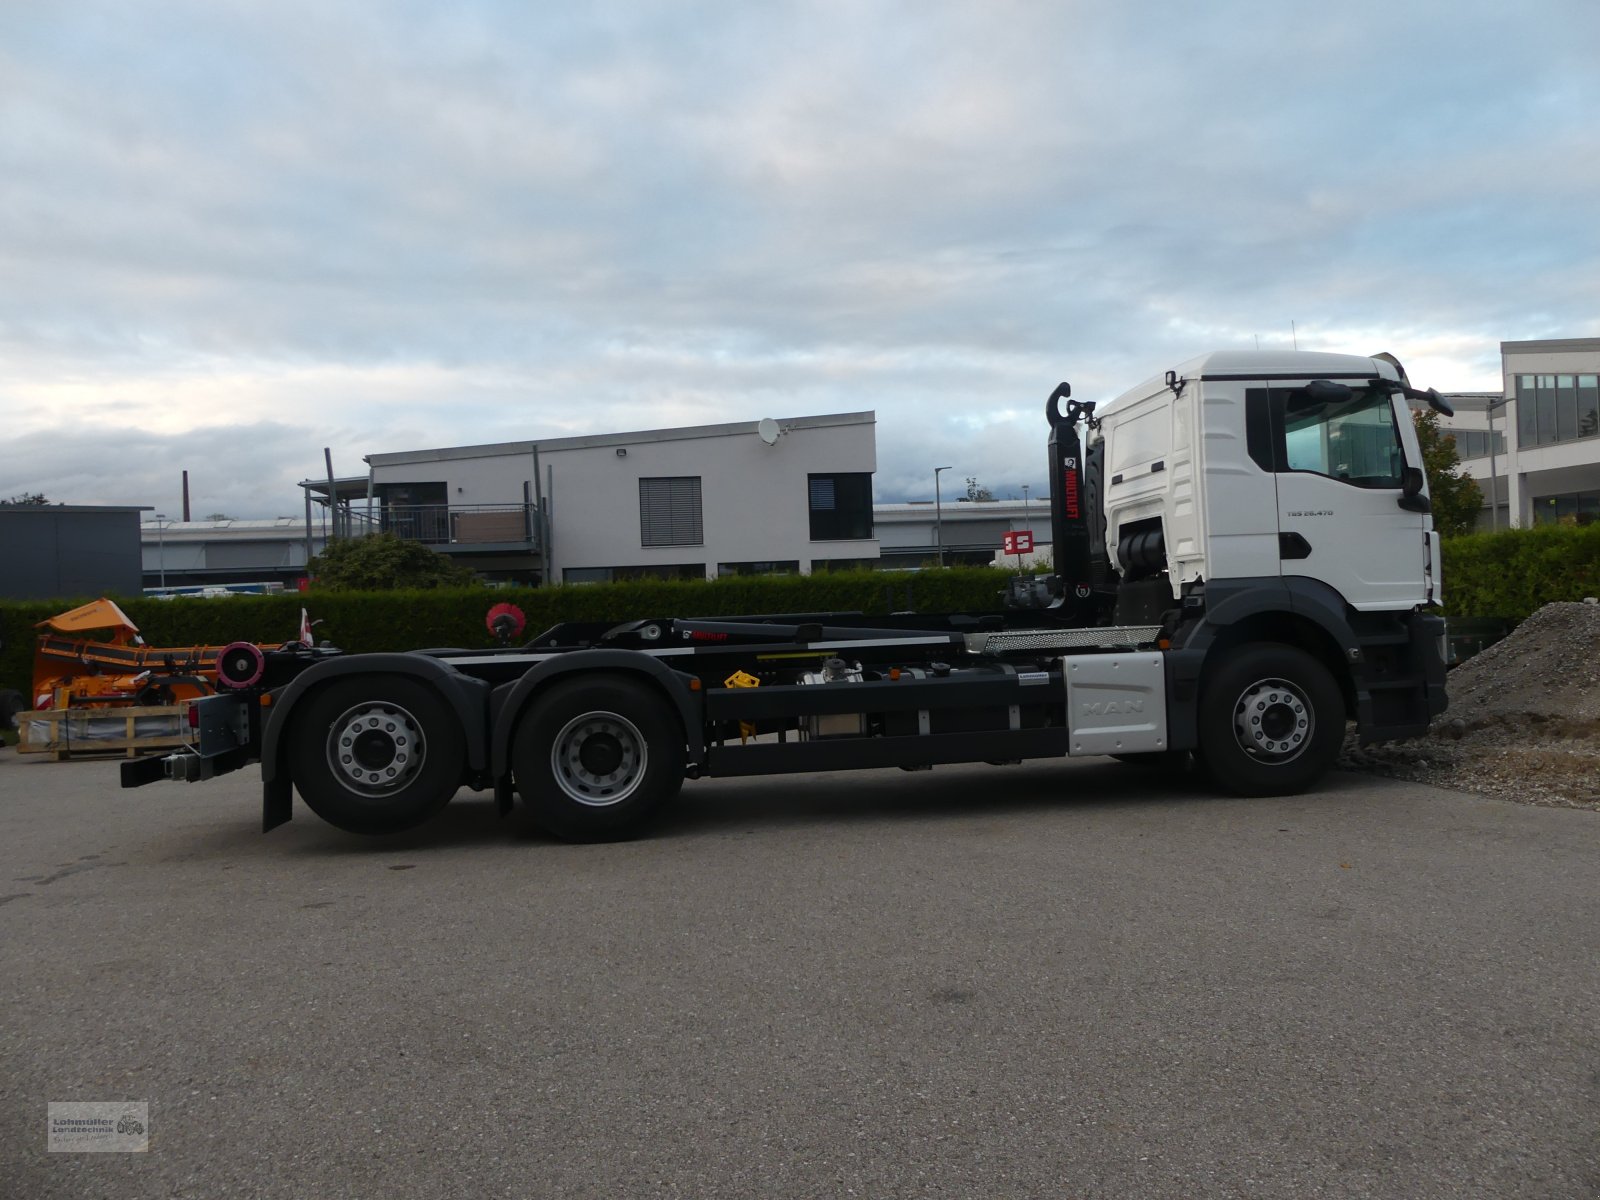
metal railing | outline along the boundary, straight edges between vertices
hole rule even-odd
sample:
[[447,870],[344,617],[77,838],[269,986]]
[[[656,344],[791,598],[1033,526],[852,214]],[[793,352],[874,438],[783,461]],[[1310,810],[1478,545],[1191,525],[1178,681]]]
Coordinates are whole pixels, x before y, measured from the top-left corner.
[[366,507],[358,503],[338,515],[340,528],[336,536],[360,536],[365,533],[383,531],[428,545],[458,545],[519,543],[532,549],[539,545],[537,507],[529,504],[424,505],[372,505],[370,521]]

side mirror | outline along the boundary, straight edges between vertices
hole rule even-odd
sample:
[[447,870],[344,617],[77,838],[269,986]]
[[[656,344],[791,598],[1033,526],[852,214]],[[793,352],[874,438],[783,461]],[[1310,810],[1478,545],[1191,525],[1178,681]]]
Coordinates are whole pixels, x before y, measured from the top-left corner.
[[1422,493],[1426,482],[1423,471],[1420,467],[1408,466],[1402,470],[1402,494],[1397,503],[1404,510],[1421,513],[1431,513],[1431,500]]

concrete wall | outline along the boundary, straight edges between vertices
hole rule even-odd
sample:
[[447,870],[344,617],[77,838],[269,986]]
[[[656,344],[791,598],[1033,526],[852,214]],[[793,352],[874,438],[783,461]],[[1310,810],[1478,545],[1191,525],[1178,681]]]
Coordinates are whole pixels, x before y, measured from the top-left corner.
[[138,596],[141,592],[139,509],[66,506],[0,506],[0,597],[11,599],[81,598],[99,595]]

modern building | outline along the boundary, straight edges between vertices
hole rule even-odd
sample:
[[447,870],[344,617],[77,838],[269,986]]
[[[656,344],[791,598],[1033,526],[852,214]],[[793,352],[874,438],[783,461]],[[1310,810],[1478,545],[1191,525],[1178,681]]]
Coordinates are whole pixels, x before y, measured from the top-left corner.
[[306,574],[306,563],[326,545],[326,516],[309,532],[299,517],[242,520],[227,518],[175,522],[161,515],[146,518],[141,526],[143,588],[179,592],[208,587],[247,585],[293,589]]
[[4,548],[4,562],[0,569],[0,597],[11,599],[81,598],[100,595],[137,596],[141,591],[139,513],[148,509],[135,506],[0,505],[0,547]]
[[1503,494],[1515,525],[1600,521],[1600,338],[1501,342],[1501,350],[1509,439]]
[[1454,393],[1446,397],[1455,409],[1455,417],[1441,420],[1441,430],[1454,436],[1464,471],[1478,482],[1485,498],[1478,524],[1480,530],[1600,519],[1600,342],[1599,338],[1501,342],[1503,392]]
[[1041,552],[1049,549],[1050,537],[1048,495],[1042,499],[972,501],[962,498],[941,504],[931,501],[875,505],[874,513],[880,548],[880,565],[887,568],[908,568],[937,563],[942,555],[945,565],[990,565],[1001,552],[1003,534],[1015,530],[1032,530]]
[[872,476],[876,468],[875,416],[872,411],[367,455],[368,477],[303,481],[307,501],[306,540],[316,532],[313,507],[332,508],[331,531],[338,535],[383,528],[423,542],[492,578],[526,581],[590,582],[634,578],[704,578],[751,573],[799,572],[876,562],[879,550],[873,523]]

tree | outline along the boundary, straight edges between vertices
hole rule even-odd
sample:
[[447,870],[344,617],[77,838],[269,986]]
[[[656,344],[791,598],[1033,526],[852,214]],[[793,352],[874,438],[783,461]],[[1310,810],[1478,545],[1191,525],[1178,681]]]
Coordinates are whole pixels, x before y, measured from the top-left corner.
[[991,489],[979,483],[976,477],[966,477],[966,500],[973,502],[984,502],[995,500]]
[[51,503],[43,493],[23,493],[11,497],[0,502],[4,506],[45,506]]
[[308,566],[316,588],[331,590],[382,590],[468,586],[478,581],[475,573],[417,542],[401,538],[389,531],[358,537],[333,540]]
[[1431,411],[1413,413],[1413,419],[1421,449],[1431,500],[1434,527],[1443,538],[1472,532],[1483,504],[1482,492],[1476,481],[1462,472],[1454,436],[1439,427],[1439,414]]

